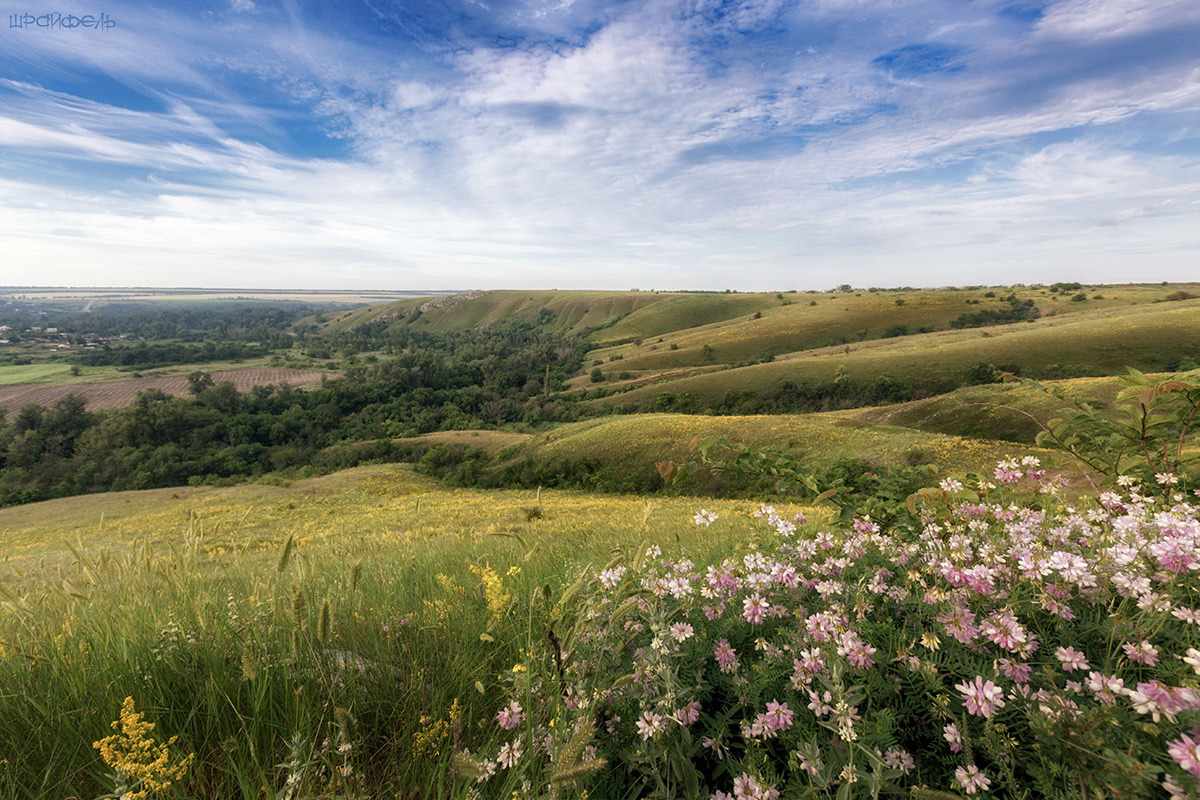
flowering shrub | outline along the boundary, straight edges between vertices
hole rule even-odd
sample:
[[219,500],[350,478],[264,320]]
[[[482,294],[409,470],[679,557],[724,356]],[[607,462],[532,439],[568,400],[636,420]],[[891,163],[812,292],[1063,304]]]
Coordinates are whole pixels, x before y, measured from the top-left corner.
[[[912,499],[912,515],[897,514],[886,530],[868,516],[824,527],[761,507],[762,534],[719,562],[699,564],[655,546],[619,555],[595,575],[585,574],[555,602],[543,591],[539,601],[551,621],[540,648],[510,676],[512,701],[496,718],[498,750],[460,760],[460,774],[488,797],[488,781],[519,778],[553,796],[580,781],[596,796],[709,797],[713,798],[862,797],[904,793],[919,797],[1200,797],[1200,584],[1200,504],[1179,485],[1143,485],[1132,479],[1089,499],[1070,503],[1034,458],[1000,463],[990,478],[950,479]],[[716,516],[702,511],[693,523],[711,527]]]

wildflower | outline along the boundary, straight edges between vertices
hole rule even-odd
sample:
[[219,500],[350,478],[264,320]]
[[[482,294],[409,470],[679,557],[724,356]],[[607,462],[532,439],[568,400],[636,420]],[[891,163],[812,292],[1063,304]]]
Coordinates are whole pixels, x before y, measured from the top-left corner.
[[1016,483],[1022,477],[1022,473],[1015,460],[1006,460],[998,463],[994,470],[994,476],[996,480],[1002,483],[1009,484]]
[[598,577],[602,585],[608,589],[612,589],[617,586],[627,571],[626,566],[618,566],[602,571]]
[[1132,661],[1149,666],[1154,666],[1158,660],[1158,649],[1145,640],[1136,645],[1125,643],[1122,648],[1128,658]]
[[1194,776],[1200,777],[1200,737],[1195,737],[1184,734],[1181,738],[1173,741],[1168,746],[1168,752],[1179,765]]
[[677,711],[676,717],[680,724],[689,725],[697,721],[699,717],[700,704],[696,701],[692,701]]
[[767,725],[775,731],[786,731],[792,726],[793,722],[794,712],[789,709],[786,702],[781,704],[775,701],[769,701],[767,704],[767,710],[765,714]]
[[1186,656],[1176,656],[1192,667],[1195,672],[1200,676],[1200,651],[1189,647],[1186,652]]
[[1189,793],[1171,776],[1166,776],[1161,785],[1167,792],[1169,796],[1169,800],[1194,800],[1194,795]]
[[506,730],[510,730],[516,727],[521,722],[522,716],[522,708],[515,699],[510,704],[499,712],[497,716],[497,720],[500,727]]
[[1179,478],[1171,473],[1156,473],[1155,477],[1158,484],[1168,486],[1178,484]]
[[755,593],[744,600],[743,607],[744,607],[743,616],[746,620],[752,624],[759,624],[762,622],[770,608],[770,604],[759,594]]
[[884,754],[884,760],[887,767],[901,770],[904,774],[908,774],[915,766],[915,762],[912,756],[906,751],[897,747],[892,747]]
[[670,635],[678,642],[682,643],[694,635],[694,629],[689,623],[676,623],[670,627]]
[[523,747],[520,738],[501,747],[497,759],[501,767],[506,769],[514,767],[518,762],[522,754]]
[[1063,671],[1071,672],[1088,668],[1088,663],[1083,653],[1076,650],[1072,647],[1059,647],[1056,651],[1056,657],[1061,662]]
[[1124,691],[1124,683],[1122,679],[1106,675],[1092,670],[1089,674],[1085,685],[1092,693],[1097,702],[1107,705],[1113,704],[1116,695]]
[[956,479],[952,478],[946,478],[941,481],[939,485],[942,490],[949,493],[956,493],[962,491],[964,487],[962,483]]
[[732,797],[736,800],[774,800],[780,796],[778,791],[772,786],[765,786],[749,775],[744,773],[738,777],[734,779],[734,791]]
[[711,512],[705,509],[702,509],[697,512],[693,518],[694,524],[709,527],[718,517],[715,512]]
[[723,673],[733,672],[737,669],[738,661],[736,652],[725,638],[721,638],[714,644],[714,656]]
[[727,750],[724,744],[719,738],[707,737],[702,737],[702,747],[712,750],[718,761],[723,759],[727,754]]
[[975,681],[956,684],[955,688],[963,694],[967,711],[971,714],[990,718],[996,709],[1005,706],[1002,690],[990,680],[985,681],[982,676],[976,676]]
[[144,721],[142,712],[136,712],[133,697],[126,697],[117,719],[110,726],[118,732],[92,744],[100,752],[101,758],[123,778],[140,789],[135,792],[127,792],[122,796],[127,800],[142,800],[152,794],[166,791],[173,783],[181,779],[195,759],[195,755],[191,754],[174,762],[169,749],[179,737],[171,737],[166,743],[158,744],[152,734],[156,724]]
[[952,752],[957,753],[963,750],[962,737],[957,725],[953,723],[944,726],[944,737],[947,741]]
[[1028,640],[1027,633],[1012,611],[1006,609],[988,616],[983,626],[983,633],[988,639],[1002,648],[1011,652],[1019,651]]
[[661,548],[657,545],[652,545],[644,552],[647,559],[658,559],[661,555]]
[[645,710],[637,723],[637,728],[639,733],[643,739],[649,739],[664,729],[664,718],[660,715],[654,713],[649,710]]
[[1032,669],[1029,665],[1006,658],[1000,658],[997,663],[1004,674],[1018,684],[1023,684],[1029,681],[1032,673]]
[[972,795],[981,790],[986,791],[990,786],[991,782],[981,770],[976,766],[972,764],[967,767],[957,767],[955,774],[955,778],[966,794]]

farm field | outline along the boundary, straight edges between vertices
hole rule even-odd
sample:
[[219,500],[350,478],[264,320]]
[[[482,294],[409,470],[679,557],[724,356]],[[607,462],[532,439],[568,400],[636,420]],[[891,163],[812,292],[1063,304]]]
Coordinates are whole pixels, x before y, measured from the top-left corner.
[[[87,398],[89,410],[123,408],[132,405],[138,393],[150,389],[158,389],[168,394],[181,397],[188,395],[188,383],[185,373],[160,377],[90,382],[86,381],[56,385],[29,384],[0,386],[0,408],[15,409],[29,403],[48,406],[71,393]],[[239,392],[247,392],[256,386],[288,384],[296,387],[318,383],[325,377],[332,377],[337,374],[322,370],[305,370],[281,368],[250,368],[210,372],[215,383],[231,382]]]

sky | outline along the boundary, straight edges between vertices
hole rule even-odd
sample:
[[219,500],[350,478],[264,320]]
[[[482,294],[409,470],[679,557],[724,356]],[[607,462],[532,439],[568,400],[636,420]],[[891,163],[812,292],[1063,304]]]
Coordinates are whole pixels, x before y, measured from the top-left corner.
[[394,289],[548,288],[769,290],[1030,283],[1076,280],[1091,283],[1200,280],[1200,3],[1195,0],[634,0],[365,0],[343,3],[252,0],[141,3],[16,0],[0,13],[0,285]]

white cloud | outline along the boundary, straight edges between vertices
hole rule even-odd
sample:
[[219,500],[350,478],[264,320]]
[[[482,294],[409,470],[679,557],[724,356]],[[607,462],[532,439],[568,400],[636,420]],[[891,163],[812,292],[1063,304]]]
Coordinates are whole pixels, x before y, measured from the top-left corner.
[[[705,4],[651,4],[600,9],[551,2],[510,13],[535,17],[537,31],[570,30],[571,21],[604,19],[588,36],[540,37],[519,46],[482,39],[422,57],[366,48],[306,26],[298,15],[259,26],[266,9],[233,25],[217,18],[207,30],[160,11],[150,18],[147,48],[173,84],[169,90],[107,48],[72,57],[144,86],[163,110],[134,111],[6,80],[0,144],[20,157],[0,187],[0,228],[8,258],[56,283],[94,283],[101,273],[112,283],[425,287],[516,285],[779,288],[787,286],[961,282],[961,264],[992,271],[971,281],[1042,280],[1073,251],[1087,253],[1097,279],[1115,279],[1151,253],[1164,270],[1183,270],[1200,248],[1196,157],[1149,152],[1142,143],[1162,133],[1142,121],[1149,113],[1176,120],[1185,150],[1200,101],[1200,64],[1119,74],[1073,65],[1071,76],[1045,72],[1060,48],[1050,35],[1081,40],[1152,25],[1145,4],[1064,2],[1052,7],[1029,38],[963,4],[928,2],[907,14],[847,0],[787,8],[772,1],[740,4],[715,17]],[[936,40],[955,48],[964,70],[892,79],[872,59],[910,43]],[[306,107],[342,137],[352,156],[315,158],[287,145],[296,116]],[[266,104],[224,82],[229,74],[279,90]],[[52,173],[64,157],[97,167],[78,183]],[[29,58],[65,58],[61,44],[30,46]],[[780,24],[798,30],[796,42],[769,38]],[[1075,30],[1092,10],[1103,24]],[[122,166],[120,178],[106,177],[100,165]]]
[[1132,35],[1200,21],[1200,5],[1192,0],[1062,0],[1048,8],[1037,26],[1037,33],[1042,36],[1057,38],[1106,38]]

